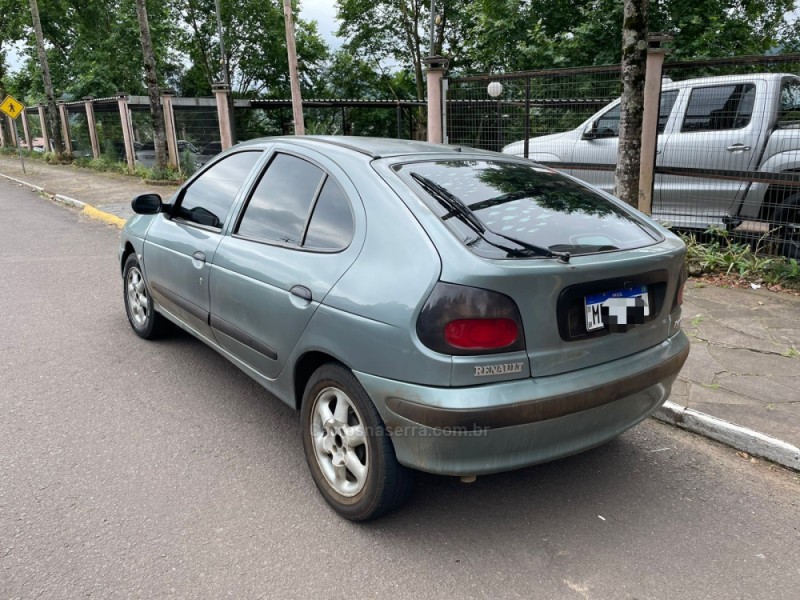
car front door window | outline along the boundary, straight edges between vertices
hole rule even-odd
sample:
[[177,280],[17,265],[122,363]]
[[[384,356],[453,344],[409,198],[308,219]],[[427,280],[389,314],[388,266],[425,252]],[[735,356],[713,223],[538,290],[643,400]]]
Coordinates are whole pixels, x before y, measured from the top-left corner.
[[260,156],[261,152],[246,151],[229,155],[212,166],[200,175],[185,189],[173,214],[174,218],[194,224],[219,229],[223,227],[228,213],[241,186]]

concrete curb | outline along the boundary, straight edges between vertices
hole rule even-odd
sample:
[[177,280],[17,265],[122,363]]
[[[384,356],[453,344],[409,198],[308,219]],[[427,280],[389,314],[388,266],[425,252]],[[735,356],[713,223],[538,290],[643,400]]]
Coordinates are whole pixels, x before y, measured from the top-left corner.
[[728,445],[752,455],[767,459],[778,464],[796,471],[800,471],[800,448],[778,439],[689,408],[667,401],[653,416],[657,419]]
[[81,209],[82,213],[91,218],[122,228],[127,221],[118,216],[99,209],[91,205],[67,196],[56,194],[49,192],[43,188],[16,178],[0,173],[0,177],[4,178],[15,183],[29,188],[39,193],[47,194],[55,201],[70,206]]

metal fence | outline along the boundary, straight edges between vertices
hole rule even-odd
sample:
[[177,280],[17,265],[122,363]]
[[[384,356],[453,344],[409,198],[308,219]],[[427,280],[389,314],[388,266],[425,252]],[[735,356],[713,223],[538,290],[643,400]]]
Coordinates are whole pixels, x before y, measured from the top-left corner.
[[[669,63],[665,64],[660,107],[652,208],[654,217],[678,229],[702,232],[714,227],[725,231],[730,238],[754,244],[761,252],[800,257],[800,82],[800,54]],[[488,75],[451,79],[446,85],[446,141],[506,152],[548,164],[608,191],[613,191],[619,132],[619,66]]]
[[[129,126],[134,155],[132,164],[147,167],[155,166],[155,147],[148,96],[116,96],[90,99],[98,142],[98,152],[96,157],[91,142],[91,129],[87,114],[87,100],[67,102],[59,107],[58,121],[68,133],[68,149],[78,159],[101,159],[107,162],[127,162],[124,127]],[[426,132],[424,127],[426,102],[410,100],[339,99],[303,100],[307,132],[311,134],[354,135],[424,139]],[[170,96],[168,105],[162,101],[165,111],[171,106],[179,166],[184,175],[190,175],[222,150],[217,99],[208,97],[195,98]],[[233,106],[234,142],[267,136],[288,135],[294,133],[291,99],[256,100],[236,99]],[[45,151],[39,115],[40,107],[28,107],[26,115],[33,150]],[[124,125],[120,109],[120,97],[127,114]]]

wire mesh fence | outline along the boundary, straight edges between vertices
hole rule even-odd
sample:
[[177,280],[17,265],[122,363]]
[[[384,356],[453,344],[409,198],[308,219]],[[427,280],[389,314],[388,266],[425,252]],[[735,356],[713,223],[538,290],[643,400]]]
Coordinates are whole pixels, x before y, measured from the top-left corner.
[[79,158],[86,157],[90,158],[94,156],[90,139],[89,126],[87,119],[85,104],[81,103],[71,103],[66,105],[68,120],[68,128],[73,157]]
[[[703,232],[713,229],[726,230],[732,238],[753,244],[761,252],[800,258],[800,55],[785,55],[768,57],[746,57],[665,64],[659,112],[652,211],[655,218],[678,229]],[[620,103],[619,67],[597,67],[457,78],[447,82],[446,141],[523,156],[554,167],[608,191],[613,191],[619,139]]]
[[512,152],[524,156],[531,154],[530,143],[526,143],[527,138],[563,133],[573,130],[599,109],[613,100],[620,93],[619,66],[582,69],[545,70],[518,73],[487,75],[452,79],[448,82],[446,112],[446,136],[449,143],[462,144],[483,149]]

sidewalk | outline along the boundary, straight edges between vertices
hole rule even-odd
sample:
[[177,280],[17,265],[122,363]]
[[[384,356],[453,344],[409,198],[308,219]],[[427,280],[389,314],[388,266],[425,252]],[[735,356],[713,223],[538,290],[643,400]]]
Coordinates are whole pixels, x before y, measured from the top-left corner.
[[[655,417],[731,445],[743,451],[765,457],[800,471],[800,318],[800,297],[761,290],[746,290],[717,287],[690,280],[686,286],[683,310],[683,327],[692,342],[691,353],[674,387],[670,401]],[[131,215],[130,200],[136,194],[154,191],[167,198],[175,191],[175,187],[147,185],[137,179],[67,166],[53,166],[30,160],[26,162],[28,173],[23,176],[18,159],[0,155],[0,173],[41,187],[51,195],[59,194],[77,200],[124,219]]]
[[25,159],[25,174],[23,174],[19,157],[0,155],[0,174],[29,183],[42,188],[47,194],[64,196],[93,206],[99,210],[126,220],[133,215],[129,204],[135,195],[148,192],[155,192],[167,199],[177,190],[177,186],[145,184],[141,179],[110,173],[105,173],[83,168],[66,165],[50,165],[41,160]]

